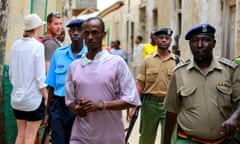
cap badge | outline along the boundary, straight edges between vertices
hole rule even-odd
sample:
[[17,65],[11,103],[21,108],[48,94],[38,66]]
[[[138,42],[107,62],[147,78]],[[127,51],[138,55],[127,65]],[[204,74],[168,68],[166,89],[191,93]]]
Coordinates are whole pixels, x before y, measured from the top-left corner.
[[205,26],[204,24],[202,27],[202,32],[204,33],[208,31],[207,28],[206,24]]
[[171,30],[169,28],[167,32],[168,34],[169,36],[171,34]]

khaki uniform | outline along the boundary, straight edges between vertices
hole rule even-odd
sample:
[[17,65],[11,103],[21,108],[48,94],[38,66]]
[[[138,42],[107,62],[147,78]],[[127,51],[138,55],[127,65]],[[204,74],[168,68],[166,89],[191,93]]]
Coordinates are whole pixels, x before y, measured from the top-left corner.
[[[140,68],[140,71],[137,77],[137,79],[141,81],[145,84],[143,92],[144,92],[144,96],[141,109],[140,124],[140,137],[139,144],[153,144],[155,143],[156,133],[160,122],[161,124],[161,144],[163,144],[163,139],[165,122],[166,112],[163,107],[163,100],[166,95],[167,88],[171,78],[173,74],[173,70],[176,65],[176,56],[173,54],[171,54],[164,59],[160,58],[157,52],[153,54],[148,56],[144,59]],[[175,144],[176,139],[176,135],[172,137],[172,143]]]
[[199,68],[194,62],[189,60],[175,68],[173,78],[170,84],[168,92],[165,101],[164,106],[167,111],[172,112],[178,114],[177,119],[178,124],[185,133],[190,136],[194,136],[202,139],[209,140],[219,139],[224,136],[220,135],[222,123],[230,117],[234,110],[233,104],[238,104],[240,100],[240,96],[239,73],[239,69],[235,70],[237,65],[226,59],[218,59],[214,58],[210,66],[206,75],[203,74]]
[[137,77],[137,79],[144,82],[145,83],[144,92],[146,94],[151,94],[155,96],[166,96],[167,88],[171,78],[173,74],[173,70],[176,65],[176,58],[174,54],[171,54],[163,60],[159,57],[157,52],[156,52],[153,54],[148,56],[144,59],[140,68],[140,71]]

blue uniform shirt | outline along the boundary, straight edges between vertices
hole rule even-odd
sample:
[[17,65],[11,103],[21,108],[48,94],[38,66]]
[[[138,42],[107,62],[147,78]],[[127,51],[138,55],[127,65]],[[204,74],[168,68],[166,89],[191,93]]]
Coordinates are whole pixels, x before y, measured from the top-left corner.
[[71,45],[69,45],[57,49],[54,53],[52,57],[45,82],[48,86],[50,86],[54,88],[54,95],[61,96],[65,96],[65,81],[67,72],[71,62],[77,59],[81,58],[82,55],[87,52],[87,49],[84,45],[81,51],[74,57],[72,52]]

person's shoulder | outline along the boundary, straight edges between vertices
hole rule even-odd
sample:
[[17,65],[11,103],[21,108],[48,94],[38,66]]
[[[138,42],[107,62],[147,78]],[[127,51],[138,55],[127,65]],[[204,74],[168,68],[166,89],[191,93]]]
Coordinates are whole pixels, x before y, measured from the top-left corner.
[[115,51],[115,48],[112,48],[107,52],[111,53]]
[[145,56],[143,60],[146,61],[148,61],[154,59],[155,55],[155,53],[151,54],[149,54]]
[[150,43],[146,43],[145,42],[144,47],[147,47],[151,45]]
[[20,39],[15,40],[13,43],[13,44],[17,44],[23,41],[21,37]]
[[114,60],[114,64],[116,61],[117,63],[120,62],[124,62],[125,63],[124,59],[121,57],[121,56],[109,53],[106,57],[107,59],[112,61],[113,62]]
[[44,45],[36,39],[35,40],[35,44],[41,47],[44,47]]
[[56,50],[60,51],[64,51],[69,49],[71,47],[68,45],[64,46],[62,46],[56,49]]
[[81,64],[82,58],[78,59],[75,59],[77,60],[72,61],[70,65],[74,66],[80,64]]
[[69,47],[70,46],[64,46],[57,48],[54,53],[60,54],[64,54],[68,51]]
[[188,60],[184,61],[180,61],[176,66],[173,71],[175,72],[176,71],[181,69],[185,67],[192,62],[191,61],[189,58]]
[[219,58],[218,61],[220,63],[231,68],[235,69],[238,65],[232,61],[226,58]]
[[56,39],[48,36],[46,36],[42,38],[42,43],[45,45],[54,45],[58,47],[59,47],[59,45]]
[[43,36],[41,37],[40,38],[42,42],[51,41],[55,39],[49,36]]

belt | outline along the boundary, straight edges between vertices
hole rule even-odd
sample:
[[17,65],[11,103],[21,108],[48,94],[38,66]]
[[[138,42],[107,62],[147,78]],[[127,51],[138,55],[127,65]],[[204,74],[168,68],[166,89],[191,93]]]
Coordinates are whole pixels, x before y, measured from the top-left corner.
[[177,136],[183,139],[189,139],[195,142],[196,142],[204,144],[219,144],[223,142],[226,138],[227,137],[218,138],[220,139],[211,140],[207,140],[192,136],[188,136],[184,131],[178,129],[177,135],[179,135]]
[[151,94],[144,94],[144,99],[147,99],[152,100],[158,102],[163,102],[165,97],[166,96],[155,96]]

